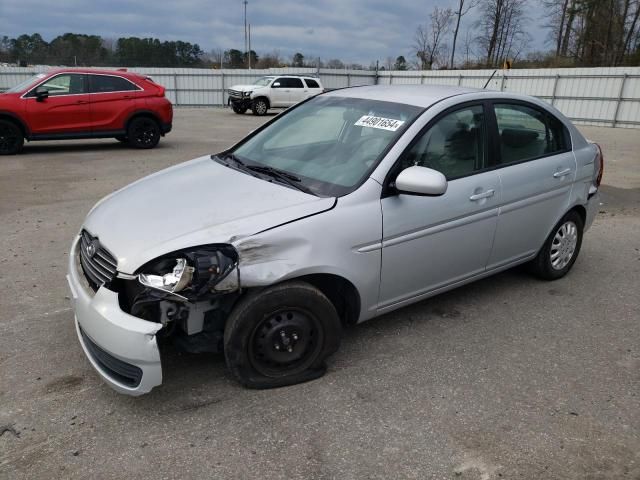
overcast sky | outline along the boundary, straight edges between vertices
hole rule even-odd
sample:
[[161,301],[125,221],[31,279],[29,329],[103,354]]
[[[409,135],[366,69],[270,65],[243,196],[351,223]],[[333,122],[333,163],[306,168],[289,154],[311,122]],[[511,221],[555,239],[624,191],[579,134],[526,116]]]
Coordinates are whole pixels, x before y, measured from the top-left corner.
[[[419,23],[426,23],[433,6],[454,7],[454,0],[249,0],[248,17],[252,27],[252,48],[260,53],[277,49],[285,58],[299,50],[307,57],[338,58],[348,63],[355,62],[367,65],[378,58],[381,62],[388,56],[406,55],[407,59],[414,59],[411,46],[415,30]],[[243,0],[177,0],[170,2],[154,0],[20,0],[0,0],[0,35],[16,36],[23,33],[40,32],[47,41],[64,32],[96,34],[106,38],[117,38],[123,36],[154,37],[164,40],[181,40],[197,43],[206,51],[216,47],[244,49]],[[531,7],[529,13],[533,49],[544,49],[546,33],[540,26],[542,13],[537,0],[529,0]],[[471,13],[464,19],[463,32],[478,18]]]

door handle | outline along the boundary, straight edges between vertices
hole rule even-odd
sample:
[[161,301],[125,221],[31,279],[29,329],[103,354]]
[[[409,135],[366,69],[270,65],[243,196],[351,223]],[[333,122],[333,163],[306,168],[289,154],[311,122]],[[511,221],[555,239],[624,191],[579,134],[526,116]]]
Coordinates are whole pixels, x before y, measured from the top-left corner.
[[566,169],[561,171],[559,171],[554,173],[553,176],[555,178],[561,178],[570,174],[573,171],[569,168]]
[[476,194],[473,195],[469,197],[470,201],[476,201],[487,198],[492,197],[495,193],[496,192],[492,189],[487,190],[487,191]]

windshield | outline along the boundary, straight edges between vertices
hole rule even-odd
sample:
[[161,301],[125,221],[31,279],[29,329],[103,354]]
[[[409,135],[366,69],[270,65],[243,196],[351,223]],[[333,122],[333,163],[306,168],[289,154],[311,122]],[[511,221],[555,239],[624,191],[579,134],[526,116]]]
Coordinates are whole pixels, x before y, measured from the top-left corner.
[[259,86],[268,86],[270,82],[275,78],[273,77],[262,77],[260,78],[254,82],[254,85]]
[[22,91],[26,89],[32,84],[46,76],[44,73],[42,73],[31,77],[30,78],[7,90],[6,93],[17,93]]
[[284,115],[234,150],[235,156],[248,165],[257,165],[273,167],[298,177],[303,185],[319,196],[342,196],[354,190],[375,167],[386,149],[394,143],[421,111],[419,107],[395,103],[343,97],[321,96],[302,104]]

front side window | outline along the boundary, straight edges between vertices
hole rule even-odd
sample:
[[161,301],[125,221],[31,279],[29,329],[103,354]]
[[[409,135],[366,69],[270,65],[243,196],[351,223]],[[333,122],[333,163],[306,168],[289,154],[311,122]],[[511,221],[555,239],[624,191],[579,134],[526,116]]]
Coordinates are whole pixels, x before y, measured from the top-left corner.
[[441,172],[449,180],[469,175],[483,168],[485,163],[486,126],[484,108],[480,105],[464,108],[448,114],[436,121],[418,140],[404,157],[402,169],[415,165],[430,168]]
[[501,164],[507,164],[521,162],[565,151],[564,128],[561,122],[542,111],[537,109],[518,104],[494,104],[499,135],[501,154]]
[[104,93],[139,90],[139,88],[131,82],[121,77],[104,75],[90,75],[90,93]]
[[[82,74],[62,74],[51,78],[39,86],[46,88],[50,97],[75,94],[83,94],[87,92],[86,83],[86,76]],[[35,96],[35,89],[30,92],[29,96]]]
[[354,98],[320,96],[302,104],[279,118],[233,151],[236,156],[248,165],[270,166],[287,172],[301,179],[302,183],[320,196],[342,196],[354,190],[375,167],[389,146],[393,144],[420,113],[422,108],[403,104]]

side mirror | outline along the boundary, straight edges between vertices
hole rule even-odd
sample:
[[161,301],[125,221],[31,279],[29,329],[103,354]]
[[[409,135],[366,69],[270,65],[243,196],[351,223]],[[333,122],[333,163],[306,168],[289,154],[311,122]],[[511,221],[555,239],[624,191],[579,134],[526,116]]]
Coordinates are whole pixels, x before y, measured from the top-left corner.
[[272,88],[279,88],[281,86],[280,82],[275,82],[272,84]]
[[448,184],[445,176],[440,172],[429,168],[418,166],[411,166],[402,171],[397,177],[395,183],[396,189],[401,193],[416,195],[433,196],[438,196],[442,195],[446,192]]
[[35,90],[35,94],[37,101],[42,101],[49,97],[49,91],[46,87],[42,86],[38,86]]

